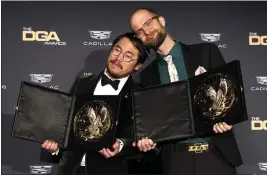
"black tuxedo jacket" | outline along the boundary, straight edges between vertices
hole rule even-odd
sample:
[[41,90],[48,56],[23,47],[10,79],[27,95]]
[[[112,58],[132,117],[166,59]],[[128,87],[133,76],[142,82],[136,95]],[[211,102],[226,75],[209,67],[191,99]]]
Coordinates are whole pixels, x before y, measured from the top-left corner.
[[[215,44],[206,43],[187,45],[181,43],[184,60],[188,78],[195,76],[195,72],[199,66],[204,67],[207,71],[218,66],[225,64],[224,59],[218,48]],[[232,131],[228,131],[222,134],[216,134],[212,135],[211,139],[213,144],[217,147],[219,151],[222,155],[228,162],[234,166],[239,166],[243,163],[239,152],[235,138]],[[157,62],[155,60],[145,68],[140,74],[140,87],[147,87],[161,84],[160,79]],[[171,154],[171,150],[168,150],[170,154]]]
[[[120,153],[114,157],[107,159],[96,151],[91,151],[87,152],[86,164],[89,166],[87,172],[94,173],[106,173],[111,171],[116,172],[120,172],[127,171],[127,165],[125,159],[138,158],[138,153],[136,149],[131,146],[133,140],[132,117],[132,103],[130,91],[139,87],[137,84],[135,84],[131,76],[130,76],[121,91],[119,95],[122,95],[120,110],[118,118],[118,122],[116,130],[116,138],[118,138],[124,142],[124,146]],[[59,174],[66,175],[74,173],[79,166],[83,156],[85,152],[81,151],[64,150],[60,150],[59,155],[53,155],[49,153],[42,149],[41,154],[41,161],[59,163]],[[78,110],[87,101],[93,94],[96,86],[98,82],[103,74],[103,72],[98,75],[94,75],[87,77],[79,77],[75,82],[70,91],[70,93],[76,96],[74,115]]]

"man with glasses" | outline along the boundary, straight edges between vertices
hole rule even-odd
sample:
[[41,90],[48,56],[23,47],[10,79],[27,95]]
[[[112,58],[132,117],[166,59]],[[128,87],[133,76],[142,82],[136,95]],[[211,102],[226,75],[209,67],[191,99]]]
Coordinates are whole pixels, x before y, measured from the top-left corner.
[[[86,152],[86,170],[87,174],[127,174],[127,162],[124,158],[136,158],[138,151],[132,147],[132,112],[131,97],[129,93],[132,89],[138,88],[131,77],[131,73],[138,70],[147,58],[147,55],[141,41],[135,37],[133,33],[127,33],[116,38],[113,42],[113,44],[108,56],[107,63],[107,68],[99,74],[87,77],[80,77],[72,89],[76,89],[71,94],[78,96],[99,95],[121,95],[123,98],[121,103],[117,126],[116,127],[116,137],[117,139],[113,146],[113,150],[106,148],[99,150],[99,152],[93,151]],[[84,157],[85,152],[81,151],[60,150],[62,156],[59,163],[58,174],[61,175],[70,175],[77,174],[77,170],[83,157]],[[57,143],[50,140],[48,140],[43,143],[42,147],[48,152],[55,153],[58,149]],[[79,174],[85,174],[85,172],[81,173],[81,169]]]
[[[130,24],[131,29],[135,32],[137,37],[141,39],[145,46],[152,49],[156,52],[156,57],[140,74],[140,83],[142,87],[145,87],[174,82],[180,80],[184,80],[210,70],[211,69],[225,64],[224,58],[215,44],[205,43],[200,44],[186,45],[173,39],[169,33],[167,33],[165,26],[166,22],[165,19],[153,10],[144,8],[136,11],[131,15]],[[164,174],[178,175],[228,175],[236,174],[235,167],[240,166],[242,161],[231,126],[224,123],[218,123],[213,126],[214,133],[207,136],[196,138],[190,138],[180,141],[174,141],[160,145],[162,159],[164,170]],[[138,147],[140,151],[146,152],[152,149],[153,139],[145,138],[132,145]],[[197,150],[190,148],[198,148]]]

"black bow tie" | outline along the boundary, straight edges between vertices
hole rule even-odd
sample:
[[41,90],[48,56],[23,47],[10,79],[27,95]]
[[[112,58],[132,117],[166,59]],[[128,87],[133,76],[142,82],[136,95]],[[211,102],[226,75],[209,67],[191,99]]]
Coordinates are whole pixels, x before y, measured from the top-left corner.
[[101,85],[104,86],[108,84],[110,84],[113,88],[113,89],[117,90],[118,88],[118,86],[120,82],[120,80],[115,80],[113,81],[110,79],[104,74],[102,77],[101,81]]

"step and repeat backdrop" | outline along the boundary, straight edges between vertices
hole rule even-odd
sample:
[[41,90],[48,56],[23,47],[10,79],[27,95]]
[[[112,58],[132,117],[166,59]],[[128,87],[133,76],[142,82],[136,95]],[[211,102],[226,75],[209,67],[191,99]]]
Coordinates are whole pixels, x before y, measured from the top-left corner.
[[[241,60],[242,70],[249,120],[234,126],[235,133],[244,164],[238,168],[239,174],[267,174],[267,107],[266,103],[267,95],[267,20],[266,2],[137,2],[2,2],[2,29],[1,33],[2,41],[1,93],[2,147],[2,174],[23,174],[46,173],[55,174],[58,166],[40,161],[40,144],[29,142],[22,140],[11,138],[11,132],[17,100],[20,88],[21,81],[35,82],[46,87],[67,92],[77,76],[82,75],[88,75],[99,72],[105,68],[108,52],[114,38],[122,33],[130,31],[129,20],[131,13],[136,9],[144,7],[152,8],[165,17],[167,29],[175,39],[186,44],[191,44],[205,42],[215,43],[220,49],[226,61]],[[135,76],[138,80],[138,72]]]

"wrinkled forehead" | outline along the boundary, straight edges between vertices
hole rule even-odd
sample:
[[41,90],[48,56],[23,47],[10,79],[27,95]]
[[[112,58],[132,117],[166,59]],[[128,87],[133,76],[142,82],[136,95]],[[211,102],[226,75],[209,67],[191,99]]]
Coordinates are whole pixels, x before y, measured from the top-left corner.
[[142,28],[143,24],[149,19],[153,17],[154,15],[144,10],[140,10],[136,12],[131,16],[130,24],[131,28],[135,33],[138,29]]

